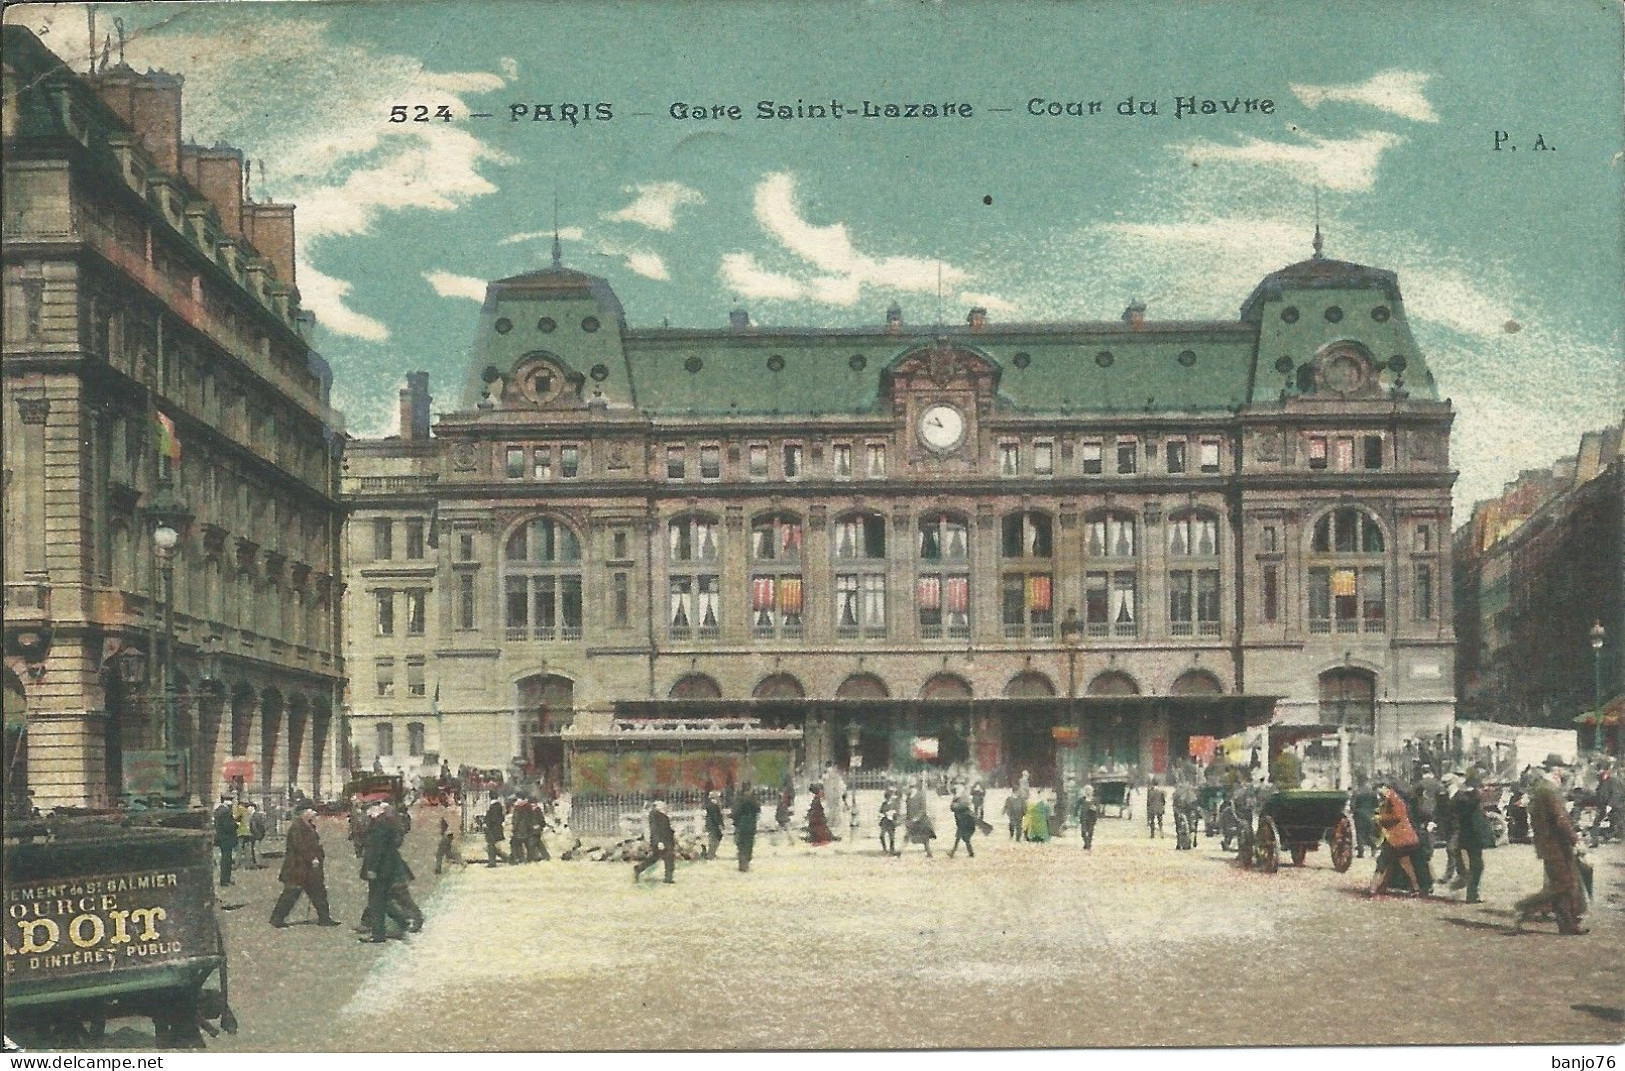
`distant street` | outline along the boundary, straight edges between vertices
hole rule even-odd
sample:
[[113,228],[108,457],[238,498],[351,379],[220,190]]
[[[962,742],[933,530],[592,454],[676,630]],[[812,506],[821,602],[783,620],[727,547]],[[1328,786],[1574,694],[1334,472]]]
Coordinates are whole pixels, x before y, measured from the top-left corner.
[[[718,862],[680,864],[672,887],[650,874],[634,888],[629,864],[562,861],[432,875],[434,810],[420,808],[408,850],[429,922],[423,933],[383,946],[358,945],[349,929],[269,928],[275,870],[248,871],[226,898],[232,993],[242,1032],[210,1042],[211,1051],[520,1049],[1436,1044],[1619,1041],[1625,977],[1625,852],[1616,846],[1593,852],[1599,886],[1586,937],[1559,939],[1550,923],[1512,929],[1510,901],[1539,885],[1538,865],[1528,845],[1488,852],[1483,904],[1362,898],[1371,860],[1339,876],[1324,849],[1272,876],[1239,871],[1211,840],[1189,853],[1147,838],[1143,820],[1102,819],[1093,852],[1084,852],[1075,830],[1048,845],[1012,843],[997,818],[997,793],[987,803],[997,833],[977,840],[977,857],[945,858],[952,827],[943,804],[935,859],[910,845],[901,859],[881,856],[868,824],[860,841],[816,849],[764,835],[751,874],[737,872],[729,839]],[[363,897],[341,822],[323,819],[336,915],[352,924]],[[129,1030],[111,1046],[142,1044]]]

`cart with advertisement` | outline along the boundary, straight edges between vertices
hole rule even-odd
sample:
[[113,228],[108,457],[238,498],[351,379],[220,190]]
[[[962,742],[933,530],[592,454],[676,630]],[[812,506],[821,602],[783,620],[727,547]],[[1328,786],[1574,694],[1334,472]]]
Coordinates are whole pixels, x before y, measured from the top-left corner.
[[1301,790],[1274,790],[1263,795],[1253,808],[1250,834],[1242,837],[1240,859],[1243,866],[1271,874],[1278,870],[1281,852],[1287,852],[1295,866],[1303,865],[1309,852],[1318,850],[1322,843],[1330,844],[1332,865],[1339,873],[1346,872],[1352,864],[1355,847],[1353,823],[1348,813],[1348,794],[1341,791]]

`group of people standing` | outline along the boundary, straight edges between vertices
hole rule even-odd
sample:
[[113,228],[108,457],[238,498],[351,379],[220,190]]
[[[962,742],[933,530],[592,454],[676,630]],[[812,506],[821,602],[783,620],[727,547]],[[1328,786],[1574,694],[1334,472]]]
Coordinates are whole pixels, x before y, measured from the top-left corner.
[[213,811],[212,818],[215,845],[219,854],[219,885],[224,887],[233,885],[233,870],[236,853],[245,852],[247,861],[240,864],[243,869],[260,869],[258,856],[259,844],[267,834],[268,827],[265,817],[257,804],[222,797]]

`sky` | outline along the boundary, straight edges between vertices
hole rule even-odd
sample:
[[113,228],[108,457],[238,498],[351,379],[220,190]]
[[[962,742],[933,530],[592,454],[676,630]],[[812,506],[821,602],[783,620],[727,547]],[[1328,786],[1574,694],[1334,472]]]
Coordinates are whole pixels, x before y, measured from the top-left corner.
[[[455,405],[486,282],[547,264],[556,203],[565,264],[609,279],[634,326],[721,327],[737,305],[766,325],[840,326],[879,323],[894,300],[909,322],[960,322],[974,304],[996,319],[1113,320],[1137,297],[1153,319],[1231,318],[1264,274],[1308,256],[1317,209],[1329,256],[1396,270],[1414,332],[1456,414],[1457,517],[1521,471],[1573,453],[1581,431],[1620,421],[1625,390],[1625,223],[1620,6],[1595,0],[1359,2],[1108,0],[1073,3],[478,2],[379,0],[362,3],[231,2],[97,6],[99,37],[124,20],[127,62],[184,74],[187,139],[238,145],[255,161],[253,196],[298,204],[299,292],[320,323],[314,343],[335,370],[334,399],[353,435],[390,434],[405,372],[425,368],[445,408]],[[758,102],[834,101],[859,109],[863,101],[971,105],[971,117],[756,119]],[[82,4],[8,9],[78,70],[90,49]],[[1175,98],[1273,102],[1268,109],[1174,116]],[[675,104],[740,106],[741,119],[672,119]],[[449,107],[452,121],[390,123],[393,107]],[[1063,103],[1062,116],[1029,115],[1033,98]],[[611,119],[559,120],[565,103]],[[1065,103],[1093,101],[1099,114],[1065,115]],[[537,105],[551,105],[553,121],[531,121]]]

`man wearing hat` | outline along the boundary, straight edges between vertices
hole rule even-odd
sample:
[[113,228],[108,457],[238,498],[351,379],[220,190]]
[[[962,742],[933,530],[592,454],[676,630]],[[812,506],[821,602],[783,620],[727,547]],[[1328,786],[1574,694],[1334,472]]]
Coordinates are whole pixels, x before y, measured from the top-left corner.
[[1536,853],[1543,863],[1545,878],[1542,890],[1520,900],[1515,905],[1517,923],[1546,910],[1555,915],[1560,933],[1573,935],[1585,932],[1579,923],[1586,906],[1577,853],[1577,836],[1557,789],[1562,762],[1554,756],[1547,759],[1542,772],[1532,772],[1528,803],[1529,818]]
[[371,822],[366,837],[361,876],[368,885],[368,900],[365,917],[369,925],[369,935],[361,938],[363,942],[380,943],[386,940],[386,919],[393,916],[404,928],[408,921],[391,898],[397,884],[404,884],[411,876],[400,854],[400,827],[389,819],[389,804],[378,803],[369,812]]
[[317,925],[334,926],[340,925],[331,916],[323,866],[325,855],[315,824],[316,810],[306,801],[300,805],[286,836],[285,850],[279,876],[283,889],[271,913],[270,924],[277,929],[288,926],[287,920],[302,891],[317,913]]
[[706,860],[715,859],[724,834],[724,817],[721,805],[721,793],[712,790],[708,795],[704,810],[707,839]]
[[638,882],[643,871],[663,861],[665,870],[664,883],[674,883],[675,855],[675,838],[670,819],[666,813],[664,801],[656,801],[649,803],[649,855],[634,867],[634,883]]
[[1451,798],[1458,847],[1464,859],[1459,881],[1453,888],[1466,886],[1466,903],[1480,903],[1479,888],[1484,868],[1483,851],[1496,846],[1495,834],[1483,809],[1481,791],[1482,777],[1477,767],[1468,769],[1463,786]]
[[761,808],[751,784],[741,784],[733,809],[734,835],[738,856],[738,869],[742,872],[749,872]]

